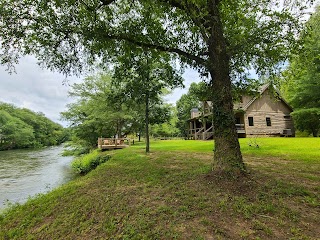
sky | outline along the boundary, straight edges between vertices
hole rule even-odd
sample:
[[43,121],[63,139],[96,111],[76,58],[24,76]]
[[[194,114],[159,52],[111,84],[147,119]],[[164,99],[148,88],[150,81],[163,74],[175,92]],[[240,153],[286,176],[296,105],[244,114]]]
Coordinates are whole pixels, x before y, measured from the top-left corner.
[[[16,66],[16,73],[9,74],[5,66],[0,66],[0,101],[13,104],[17,107],[22,108],[27,108],[35,112],[40,112],[44,113],[46,117],[64,126],[68,126],[68,122],[61,121],[60,116],[60,112],[67,110],[66,105],[74,101],[73,99],[68,96],[68,91],[71,90],[71,85],[77,82],[81,82],[83,78],[68,77],[66,83],[64,75],[47,70],[39,67],[35,58],[31,56],[27,56],[22,58]],[[164,98],[169,103],[175,103],[180,98],[182,94],[186,93],[191,83],[200,81],[197,72],[187,69],[183,76],[185,79],[184,83],[185,87],[184,89],[176,89],[169,95]]]
[[[65,77],[60,74],[52,72],[46,69],[42,69],[38,66],[35,58],[31,56],[28,56],[21,59],[18,65],[16,65],[16,73],[9,74],[5,66],[0,66],[0,101],[13,104],[17,107],[23,108],[27,108],[35,112],[42,112],[50,119],[65,126],[65,122],[60,121],[60,112],[66,110],[66,104],[72,101],[72,99],[68,97],[68,91],[71,87],[62,83],[64,83]],[[70,84],[80,80],[75,78],[70,78]]]

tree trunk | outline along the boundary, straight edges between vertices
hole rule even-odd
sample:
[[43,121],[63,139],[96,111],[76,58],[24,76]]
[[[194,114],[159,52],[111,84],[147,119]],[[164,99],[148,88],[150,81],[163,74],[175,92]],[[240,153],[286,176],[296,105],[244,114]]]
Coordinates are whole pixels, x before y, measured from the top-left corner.
[[220,18],[219,9],[215,0],[210,0],[211,4],[208,5],[211,17],[210,23],[211,21],[210,37],[208,41],[209,51],[209,69],[211,76],[212,99],[213,105],[213,121],[215,146],[213,168],[214,171],[235,174],[239,174],[245,172],[245,166],[243,162],[242,156],[236,130],[234,113],[233,110],[233,101],[231,91],[231,84],[229,62],[230,62],[226,48],[226,42],[223,34],[223,30]]
[[318,129],[312,129],[312,133],[313,137],[317,137],[318,135]]
[[145,101],[145,128],[146,134],[145,132],[146,136],[146,153],[149,153],[150,149],[149,132],[149,93],[147,90]]

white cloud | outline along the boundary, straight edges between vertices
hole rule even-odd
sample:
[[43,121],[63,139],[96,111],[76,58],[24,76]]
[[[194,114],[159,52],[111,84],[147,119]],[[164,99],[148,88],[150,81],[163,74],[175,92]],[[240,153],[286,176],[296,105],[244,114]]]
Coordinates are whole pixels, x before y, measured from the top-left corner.
[[[70,89],[70,85],[64,84],[65,76],[58,73],[50,72],[51,71],[39,67],[35,58],[31,56],[28,56],[21,59],[19,64],[16,67],[16,73],[9,74],[6,70],[6,66],[0,66],[0,101],[13,104],[18,107],[27,108],[36,112],[42,112],[50,119],[63,125],[67,124],[61,121],[60,120],[60,112],[65,110],[66,103],[72,102],[68,96],[68,92]],[[70,84],[80,80],[74,77],[72,78],[68,79]]]

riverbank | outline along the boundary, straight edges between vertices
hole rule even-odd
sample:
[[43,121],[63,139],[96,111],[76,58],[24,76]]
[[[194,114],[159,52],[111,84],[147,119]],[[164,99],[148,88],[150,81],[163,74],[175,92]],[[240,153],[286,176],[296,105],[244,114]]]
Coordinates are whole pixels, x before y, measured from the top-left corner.
[[[213,142],[193,141],[156,141],[151,144],[151,153],[146,155],[142,144],[114,152],[112,158],[87,175],[64,185],[46,195],[39,196],[23,205],[14,207],[0,217],[0,239],[114,239],[280,239],[316,239],[320,234],[319,230],[320,156],[319,139],[240,139],[245,161],[250,171],[249,177],[229,182],[210,174],[212,156]],[[251,141],[257,143],[260,147],[250,146]]]

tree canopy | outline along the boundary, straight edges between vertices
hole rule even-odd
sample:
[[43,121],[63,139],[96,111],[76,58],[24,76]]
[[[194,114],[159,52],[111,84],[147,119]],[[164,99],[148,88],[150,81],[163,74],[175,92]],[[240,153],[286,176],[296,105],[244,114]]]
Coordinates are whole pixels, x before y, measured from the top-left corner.
[[[124,99],[129,103],[133,101],[135,106],[138,103],[143,103],[145,111],[144,120],[146,144],[146,152],[149,152],[150,148],[149,129],[149,123],[161,123],[169,119],[162,119],[169,115],[167,109],[159,106],[162,102],[161,96],[165,90],[169,90],[182,85],[182,78],[179,71],[174,68],[169,54],[165,53],[158,53],[154,51],[150,51],[148,52],[143,49],[139,51],[139,49],[135,49],[135,51],[131,50],[131,52],[119,54],[115,69],[115,84],[122,87],[123,95],[128,97]],[[150,113],[156,113],[157,118],[153,117],[150,118]]]
[[61,113],[62,119],[69,121],[76,137],[84,141],[85,144],[91,146],[95,146],[97,142],[98,137],[104,136],[105,137],[112,137],[118,134],[120,137],[130,131],[130,123],[132,123],[133,113],[118,97],[117,90],[112,85],[112,79],[110,75],[106,74],[99,74],[99,75],[87,77],[80,83],[73,84],[69,95],[75,98],[75,102],[67,105],[68,110]]
[[11,104],[0,102],[0,150],[14,149],[19,148],[28,148],[44,146],[58,145],[67,140],[68,134],[66,130],[64,130],[62,126],[54,122],[47,118],[41,113],[36,113],[28,109],[24,108],[18,108]]
[[261,73],[282,62],[287,59],[289,47],[295,44],[295,39],[299,29],[301,14],[301,10],[305,10],[309,1],[287,1],[283,4],[279,1],[261,0],[221,1],[193,0],[183,1],[179,0],[133,1],[125,0],[59,1],[3,0],[0,5],[1,27],[2,63],[13,63],[23,54],[35,54],[46,67],[66,73],[81,71],[87,64],[91,64],[95,60],[104,63],[111,62],[111,58],[124,51],[129,53],[133,47],[139,46],[172,53],[181,60],[197,68],[203,69],[202,73],[207,76],[210,68],[209,41],[215,40],[212,32],[217,25],[221,25],[226,41],[226,52],[230,60],[230,73],[235,74],[243,73],[252,67]]
[[292,113],[296,128],[302,131],[306,131],[313,134],[313,136],[317,136],[320,130],[320,50],[320,7],[318,7],[316,11],[307,22],[305,31],[301,36],[302,50],[293,56],[291,60],[288,68],[284,73],[284,83],[282,84],[282,88],[289,102],[293,107],[295,111]]
[[213,103],[215,139],[214,169],[218,171],[242,172],[246,169],[243,163],[234,123],[231,81],[246,81],[247,69],[254,68],[260,74],[270,74],[280,64],[285,61],[292,48],[296,46],[296,38],[301,26],[301,15],[308,1],[302,0],[282,1],[258,0],[152,0],[68,0],[64,1],[2,0],[0,7],[0,35],[2,50],[0,57],[1,63],[5,63],[10,67],[23,54],[34,54],[44,66],[67,74],[80,72],[93,63],[103,65],[115,61],[120,52],[130,52],[132,48],[140,47],[151,50],[170,53],[172,58],[179,59],[181,65],[186,64],[196,69],[208,80]]
[[[143,134],[145,121],[145,104],[144,100],[145,96],[141,94],[149,89],[147,88],[144,90],[139,89],[141,92],[134,91],[134,89],[130,89],[130,81],[125,81],[132,78],[124,79],[120,82],[115,79],[113,73],[109,73],[99,74],[85,78],[82,83],[77,83],[73,85],[71,91],[69,92],[70,96],[74,98],[76,102],[67,105],[68,109],[60,114],[63,119],[69,121],[75,137],[73,140],[76,142],[81,142],[86,146],[92,147],[96,146],[98,137],[122,137],[127,135],[136,133]],[[152,107],[149,110],[149,124],[160,124],[170,120],[170,111],[169,107],[160,105],[162,98],[158,94],[149,100]],[[141,83],[140,88],[143,88]]]

